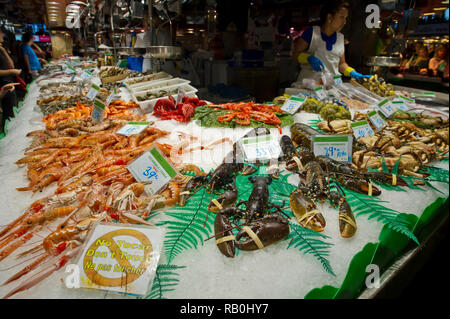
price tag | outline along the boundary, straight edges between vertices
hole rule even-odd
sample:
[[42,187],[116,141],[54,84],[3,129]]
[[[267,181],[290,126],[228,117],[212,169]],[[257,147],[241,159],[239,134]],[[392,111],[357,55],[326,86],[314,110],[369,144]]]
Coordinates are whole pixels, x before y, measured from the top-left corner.
[[435,93],[433,92],[425,92],[421,93],[412,93],[412,95],[414,98],[419,97],[426,97],[433,98],[435,97]]
[[98,99],[95,99],[92,111],[91,116],[95,122],[99,122],[103,120],[105,108],[105,104],[103,104],[103,102]]
[[69,74],[76,73],[76,71],[74,67],[67,63],[66,62],[66,67],[67,67],[65,71],[66,74]]
[[374,126],[375,126],[376,130],[380,130],[386,123],[381,117],[378,113],[377,111],[373,111],[369,113],[368,114],[369,119]]
[[257,160],[268,160],[280,157],[281,150],[278,141],[274,140],[271,135],[263,135],[261,136],[245,137],[240,140],[241,146],[245,153],[246,157],[249,162],[253,162]]
[[333,77],[334,83],[339,86],[340,85],[344,84],[343,83],[342,79],[340,75],[337,75]]
[[74,81],[76,74],[77,73],[74,73],[71,78],[69,82],[70,83]]
[[292,96],[285,102],[281,108],[284,111],[291,114],[295,114],[304,102],[305,102],[306,98],[300,97],[296,97]]
[[91,78],[92,77],[92,73],[89,72],[85,70],[81,75],[81,79],[83,80],[87,80]]
[[107,99],[106,104],[106,105],[110,106],[109,105],[116,94],[116,88],[114,88],[112,92]]
[[395,109],[393,107],[391,103],[388,99],[384,99],[384,100],[378,103],[377,106],[378,108],[386,118],[388,118],[393,114],[395,113]]
[[317,135],[313,137],[313,152],[315,156],[320,156],[320,155],[328,157],[338,161],[351,162],[352,148],[352,136],[348,135]]
[[101,79],[97,77],[93,77],[92,79],[91,77],[91,82],[96,85],[100,87],[102,84]]
[[181,88],[178,88],[176,103],[177,106],[178,104],[178,103],[182,102],[182,98],[183,99],[185,95],[185,91]]
[[408,111],[409,109],[406,105],[404,101],[402,100],[394,100],[393,102],[392,100],[392,105],[393,105],[395,109],[404,111]]
[[404,102],[411,103],[415,103],[415,100],[402,95],[399,95],[399,99],[403,100]]
[[146,152],[126,167],[136,180],[145,184],[145,189],[148,194],[153,195],[159,192],[171,179],[175,177],[177,173],[157,148],[153,148]]
[[319,98],[320,99],[324,99],[328,96],[327,95],[323,89],[323,87],[321,86],[314,88],[315,93]]
[[100,89],[100,87],[94,84],[92,84],[91,88],[86,95],[87,98],[91,100],[94,100]]
[[367,137],[373,135],[374,135],[374,133],[368,122],[364,120],[365,121],[362,121],[351,123],[351,126],[353,130],[355,138],[358,139],[362,137]]
[[118,130],[116,133],[121,135],[128,136],[136,135],[142,132],[150,123],[151,122],[128,122],[128,123]]

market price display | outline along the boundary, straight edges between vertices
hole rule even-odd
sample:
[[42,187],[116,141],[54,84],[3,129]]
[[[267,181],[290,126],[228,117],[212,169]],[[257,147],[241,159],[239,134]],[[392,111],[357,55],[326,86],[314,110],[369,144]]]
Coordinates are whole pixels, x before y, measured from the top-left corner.
[[94,100],[98,93],[100,89],[99,85],[93,84],[92,83],[91,88],[86,95],[86,97],[90,100]]
[[143,131],[144,131],[146,127],[151,123],[149,122],[129,122],[121,128],[117,131],[116,130],[116,134],[118,134],[126,136],[130,136],[139,134]]
[[347,162],[351,162],[352,148],[352,136],[348,135],[317,135],[313,137],[313,152],[315,156],[325,156],[333,159],[338,161]]
[[241,146],[244,151],[246,158],[249,162],[253,162],[257,160],[266,160],[275,159],[279,157],[281,153],[281,149],[278,142],[270,135],[261,135],[263,136],[249,137],[241,138],[240,142]]
[[327,95],[322,86],[318,86],[320,87],[316,87],[314,90],[315,93],[321,100],[326,98],[327,96]]
[[341,76],[337,75],[333,77],[334,83],[339,86],[340,85],[344,84],[343,83]]
[[114,88],[112,92],[107,99],[106,104],[108,107],[109,105],[116,94],[116,88]]
[[403,100],[404,102],[411,103],[415,103],[415,100],[402,95],[399,95],[399,100]]
[[355,138],[358,139],[362,137],[367,137],[373,135],[374,135],[374,133],[368,122],[364,120],[365,121],[362,121],[351,123],[351,126],[353,130]]
[[381,117],[379,113],[376,111],[371,111],[373,112],[369,112],[368,115],[369,119],[374,126],[375,126],[376,130],[380,130],[386,123]]
[[177,173],[175,170],[157,148],[153,148],[146,152],[127,166],[127,168],[137,181],[144,183],[145,190],[148,195],[152,195],[156,194],[171,180],[175,177]]
[[70,83],[72,83],[74,81],[76,74],[77,73],[74,73],[71,78],[69,82]]
[[76,71],[74,67],[68,63],[65,63],[66,67],[65,73],[68,74],[76,73]]
[[416,98],[417,97],[424,97],[433,98],[435,97],[435,93],[433,92],[425,92],[421,93],[411,93],[412,97]]
[[391,103],[388,99],[384,99],[384,100],[378,103],[377,106],[378,108],[386,118],[388,118],[395,113],[395,110]]
[[305,102],[306,98],[292,96],[285,102],[281,108],[284,111],[290,114],[295,114],[304,102]]
[[83,70],[83,72],[80,77],[81,77],[82,80],[88,80],[93,76],[92,73],[89,72],[85,70],[84,72]]
[[392,105],[393,105],[395,109],[404,111],[408,111],[409,109],[406,105],[404,101],[402,100],[394,100],[393,102],[392,100]]
[[96,98],[93,104],[93,107],[91,115],[92,119],[96,122],[98,122],[102,121],[104,117],[105,105],[101,100],[97,99]]

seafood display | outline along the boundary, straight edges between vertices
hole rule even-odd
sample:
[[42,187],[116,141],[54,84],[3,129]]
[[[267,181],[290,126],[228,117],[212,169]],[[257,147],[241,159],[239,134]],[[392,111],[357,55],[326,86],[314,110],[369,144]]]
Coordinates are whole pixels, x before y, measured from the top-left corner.
[[316,113],[320,114],[320,115],[323,120],[330,121],[338,119],[350,119],[351,115],[349,111],[342,105],[336,103],[332,103],[329,100],[328,103],[318,100],[314,98],[308,98],[302,106],[302,110],[312,113]]
[[180,122],[186,122],[190,121],[194,114],[196,108],[202,105],[206,105],[206,102],[195,97],[190,97],[184,96],[181,102],[177,104],[174,98],[170,95],[168,99],[159,99],[154,106],[154,110],[153,115],[161,118],[161,120],[168,120],[172,119],[176,120]]
[[99,74],[98,74],[101,79],[115,76],[123,75],[127,76],[128,75],[128,71],[122,68],[116,67],[109,67],[100,71]]
[[363,87],[372,92],[382,97],[385,97],[394,96],[395,94],[393,85],[391,84],[386,83],[384,79],[375,75],[371,76],[373,77],[367,78],[369,79],[365,78],[359,80],[353,79],[349,80],[351,81],[349,82],[355,86],[359,86]]

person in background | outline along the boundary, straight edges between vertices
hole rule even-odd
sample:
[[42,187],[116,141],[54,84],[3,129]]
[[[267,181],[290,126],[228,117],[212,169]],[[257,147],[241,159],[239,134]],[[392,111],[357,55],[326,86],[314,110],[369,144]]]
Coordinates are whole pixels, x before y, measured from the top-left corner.
[[320,14],[320,26],[314,26],[305,30],[301,36],[294,40],[292,54],[292,58],[300,63],[302,69],[297,80],[299,82],[306,78],[320,80],[322,70],[334,76],[342,74],[357,79],[370,77],[370,75],[364,75],[358,72],[347,64],[345,58],[345,46],[344,35],[340,32],[345,26],[350,6],[347,1],[339,0],[335,1],[330,1],[323,5]]
[[26,70],[25,72],[28,76],[28,77],[32,79],[36,78],[39,74],[39,70],[41,70],[41,66],[40,62],[46,63],[46,61],[42,59],[39,59],[34,51],[31,47],[33,43],[33,38],[32,34],[27,32],[23,35],[22,40],[21,52],[23,55]]
[[[15,65],[12,60],[8,54],[5,48],[2,46],[4,39],[5,34],[1,28],[0,31],[0,87],[10,83],[15,83],[15,77],[21,74],[21,69],[16,69],[10,67]],[[3,114],[2,119],[0,125],[0,130],[3,130],[5,120],[8,119],[14,118],[13,107],[17,106],[17,98],[16,93],[14,90],[6,92],[3,96],[1,106],[2,106]]]
[[430,59],[428,68],[433,71],[433,76],[438,76],[438,71],[443,72],[445,69],[448,63],[448,53],[447,48],[443,45],[441,45],[436,48],[435,52],[434,57]]
[[433,57],[435,55],[435,51],[436,47],[432,44],[430,44],[427,49],[428,55],[429,57]]
[[418,69],[420,74],[424,74],[423,75],[427,74],[428,70],[428,65],[429,61],[428,54],[428,50],[424,47],[423,47],[419,50],[419,54],[418,56],[413,62],[411,66],[413,68],[416,70]]
[[[414,52],[410,57],[408,61],[405,66],[405,69],[409,69],[413,66],[414,62],[419,56],[421,50],[425,48],[423,44],[420,42],[416,42],[414,48]],[[426,49],[425,50],[426,52]]]

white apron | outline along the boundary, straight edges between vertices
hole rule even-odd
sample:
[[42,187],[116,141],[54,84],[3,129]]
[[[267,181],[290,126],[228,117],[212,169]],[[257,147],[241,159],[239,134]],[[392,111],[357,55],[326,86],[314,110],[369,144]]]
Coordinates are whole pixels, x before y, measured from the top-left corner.
[[298,77],[297,82],[302,82],[302,80],[306,78],[310,78],[318,81],[323,73],[330,73],[334,76],[335,75],[340,75],[339,68],[339,61],[341,57],[345,52],[344,41],[344,37],[342,33],[337,32],[337,38],[335,43],[333,46],[331,51],[328,51],[326,47],[326,42],[322,39],[321,34],[321,30],[320,26],[313,26],[313,30],[311,42],[308,49],[307,53],[313,55],[321,60],[325,68],[323,72],[315,72],[309,63],[301,64],[301,70]]

